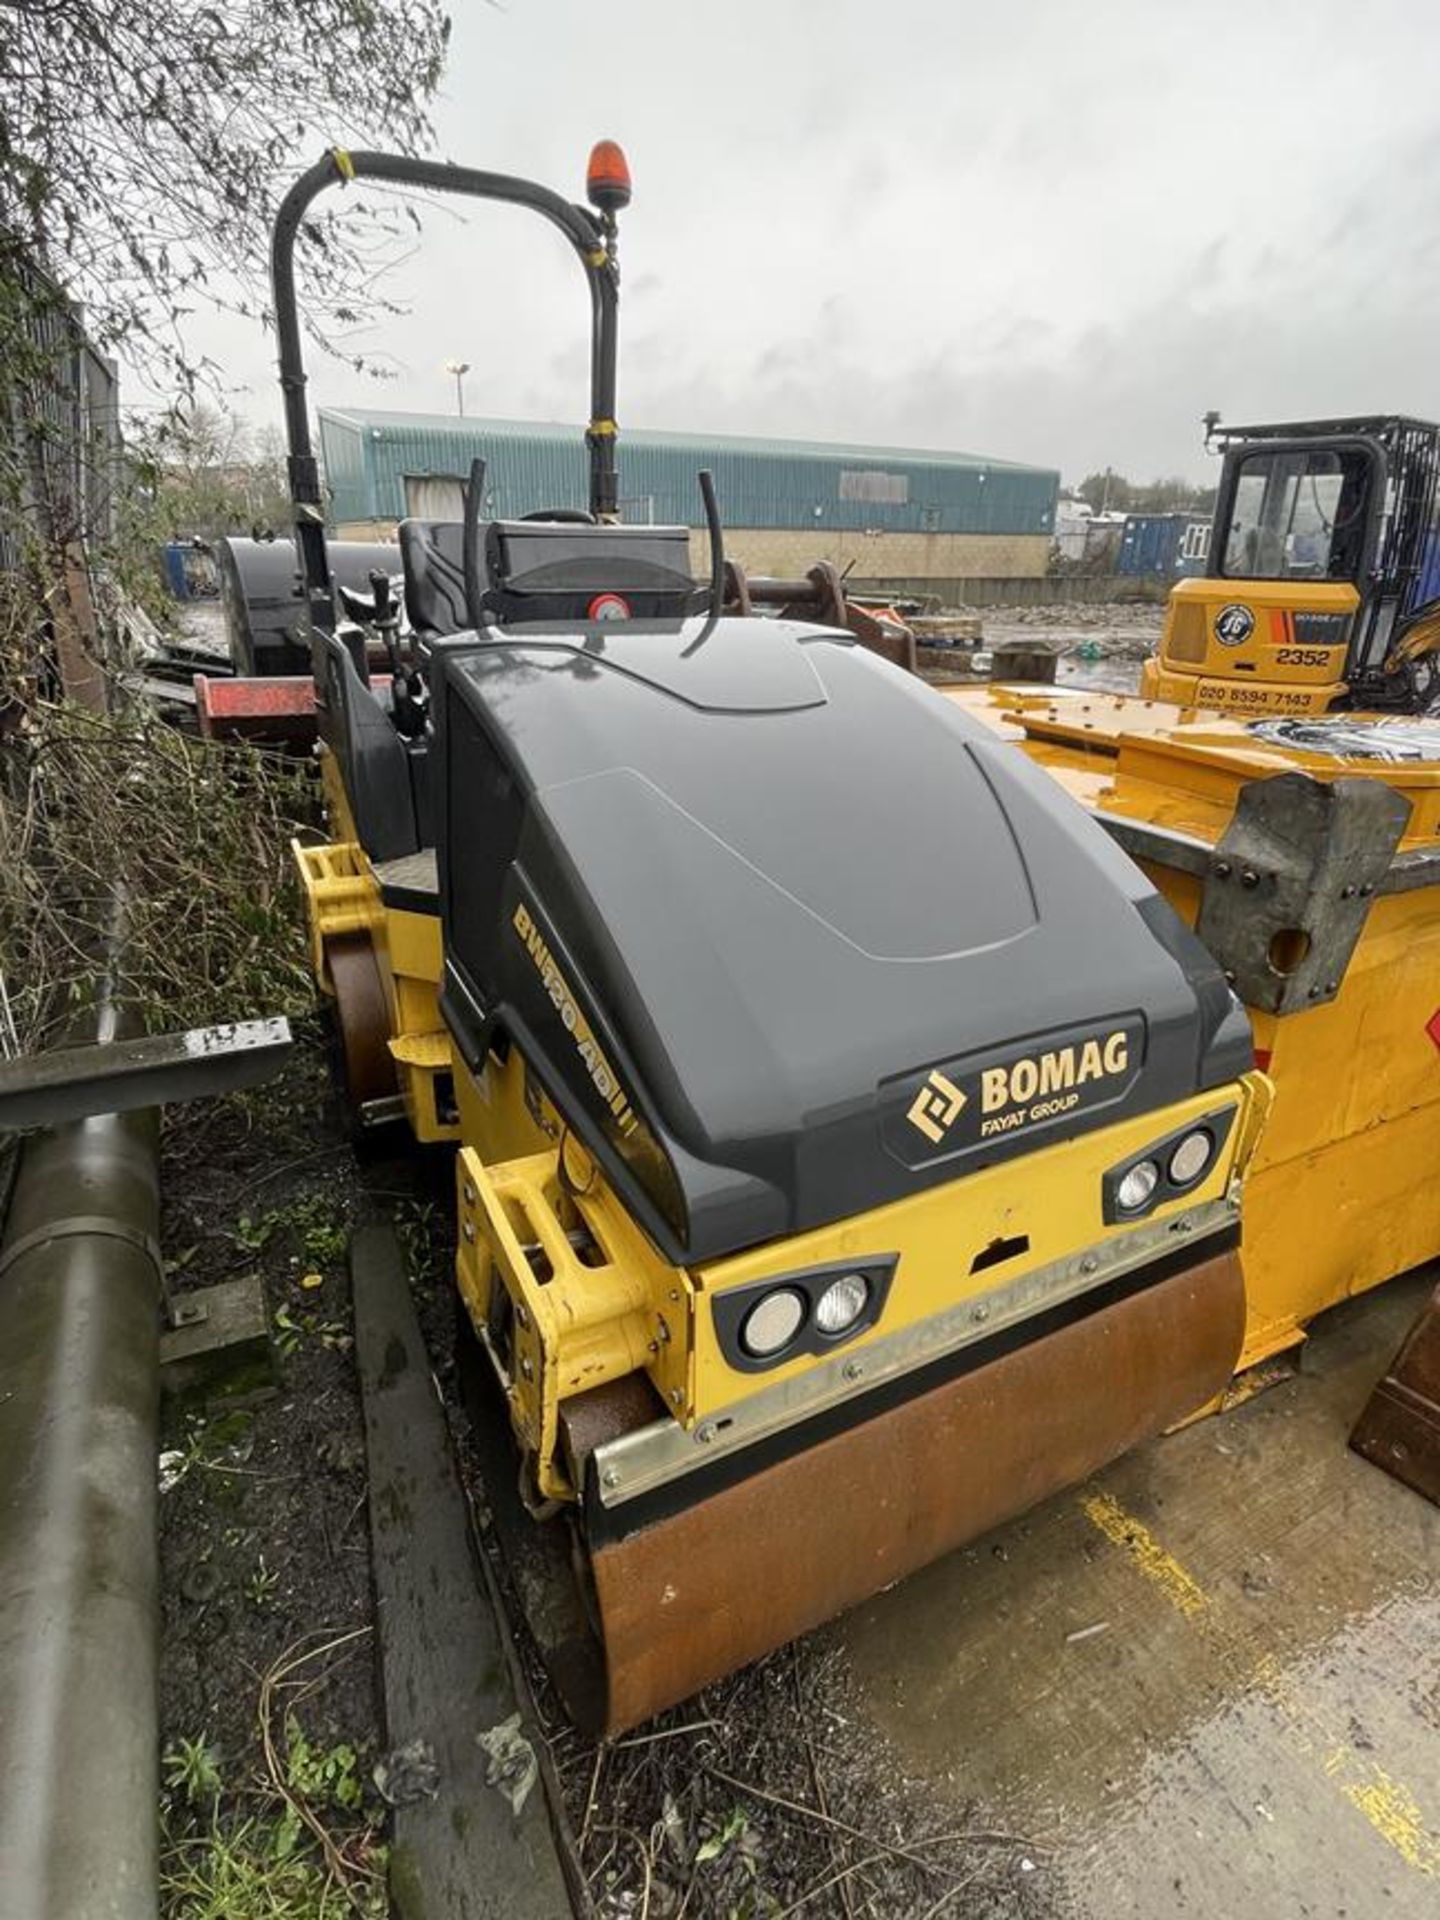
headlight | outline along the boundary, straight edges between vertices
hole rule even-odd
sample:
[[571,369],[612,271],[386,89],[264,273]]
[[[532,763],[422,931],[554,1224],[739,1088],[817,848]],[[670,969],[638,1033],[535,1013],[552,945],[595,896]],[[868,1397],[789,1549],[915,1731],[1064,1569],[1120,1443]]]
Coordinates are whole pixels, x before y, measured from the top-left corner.
[[1126,1212],[1137,1212],[1146,1205],[1159,1182],[1160,1170],[1154,1160],[1145,1159],[1138,1162],[1125,1173],[1118,1184],[1117,1197],[1121,1209]]
[[1168,1165],[1168,1177],[1176,1187],[1188,1186],[1198,1179],[1210,1163],[1214,1150],[1214,1138],[1207,1129],[1198,1129],[1185,1135],[1171,1154]]
[[863,1275],[851,1273],[843,1275],[830,1283],[820,1295],[815,1308],[815,1323],[826,1335],[837,1335],[851,1327],[864,1310],[869,1296],[869,1287]]
[[1136,1159],[1121,1162],[1105,1171],[1102,1182],[1102,1218],[1109,1225],[1131,1225],[1170,1203],[1193,1198],[1202,1181],[1213,1173],[1231,1134],[1239,1109],[1233,1105],[1203,1113],[1151,1142]]
[[721,1353],[728,1366],[742,1373],[759,1373],[788,1365],[799,1358],[830,1359],[841,1345],[861,1338],[882,1320],[899,1256],[891,1253],[832,1262],[821,1266],[774,1274],[713,1291],[710,1309]]
[[757,1358],[768,1358],[778,1353],[793,1340],[803,1324],[806,1310],[806,1299],[797,1289],[779,1288],[762,1297],[746,1314],[741,1329],[741,1342],[746,1352]]

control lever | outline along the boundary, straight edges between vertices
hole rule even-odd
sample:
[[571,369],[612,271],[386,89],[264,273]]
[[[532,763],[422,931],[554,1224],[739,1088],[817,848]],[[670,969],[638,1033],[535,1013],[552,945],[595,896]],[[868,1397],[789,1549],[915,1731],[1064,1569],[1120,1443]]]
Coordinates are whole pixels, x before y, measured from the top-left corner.
[[418,738],[424,735],[428,716],[428,689],[419,671],[406,665],[401,654],[399,638],[401,611],[390,575],[384,569],[372,569],[368,575],[374,609],[373,624],[384,646],[391,670],[391,714],[397,732],[406,738]]

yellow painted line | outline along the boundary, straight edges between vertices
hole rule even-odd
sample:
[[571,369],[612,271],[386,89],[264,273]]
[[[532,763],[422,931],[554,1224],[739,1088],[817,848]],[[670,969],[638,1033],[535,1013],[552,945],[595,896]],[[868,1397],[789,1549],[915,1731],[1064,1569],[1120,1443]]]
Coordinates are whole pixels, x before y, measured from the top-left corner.
[[[1440,1839],[1427,1824],[1418,1801],[1408,1787],[1347,1744],[1326,1735],[1322,1722],[1286,1677],[1275,1654],[1266,1653],[1254,1668],[1253,1681],[1279,1711],[1283,1728],[1297,1751],[1320,1763],[1344,1797],[1411,1868],[1430,1878],[1440,1877]],[[1206,1638],[1226,1660],[1243,1660],[1243,1649],[1209,1610],[1211,1600],[1191,1574],[1144,1526],[1109,1494],[1098,1492],[1084,1496],[1080,1505],[1088,1518],[1106,1538],[1126,1552],[1136,1566],[1186,1618],[1199,1620]]]
[[1320,1759],[1321,1768],[1380,1837],[1414,1869],[1429,1877],[1440,1877],[1440,1839],[1428,1825],[1413,1791],[1347,1742],[1337,1740],[1303,1695],[1296,1690],[1273,1654],[1265,1654],[1255,1668],[1254,1681],[1281,1713],[1289,1736],[1299,1751]]
[[[1409,1789],[1373,1763],[1364,1763],[1365,1778],[1343,1782],[1341,1791],[1385,1841],[1413,1868],[1430,1878],[1440,1875],[1440,1844],[1427,1829],[1420,1809]],[[1327,1758],[1326,1772],[1340,1772],[1357,1760],[1352,1751],[1342,1748],[1333,1756],[1339,1764],[1333,1770]]]
[[1093,1493],[1082,1499],[1082,1508],[1088,1518],[1106,1538],[1126,1552],[1139,1569],[1185,1617],[1193,1618],[1205,1611],[1209,1604],[1208,1597],[1193,1576],[1161,1544],[1137,1518],[1130,1514],[1108,1493]]

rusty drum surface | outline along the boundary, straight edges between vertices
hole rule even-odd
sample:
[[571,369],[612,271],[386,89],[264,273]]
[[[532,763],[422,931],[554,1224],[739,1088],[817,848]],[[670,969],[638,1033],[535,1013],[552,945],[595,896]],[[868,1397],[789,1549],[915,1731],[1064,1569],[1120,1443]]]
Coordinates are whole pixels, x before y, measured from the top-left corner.
[[397,1089],[395,1064],[389,1050],[389,1016],[378,964],[368,934],[353,934],[334,938],[327,944],[326,955],[335,994],[334,1011],[343,1060],[345,1086],[351,1105],[358,1110],[364,1103],[394,1095]]
[[1175,1273],[758,1471],[593,1552],[591,1567],[605,1650],[606,1678],[589,1701],[572,1701],[609,1733],[621,1732],[1084,1477],[1201,1406],[1227,1384],[1245,1326],[1239,1256],[1227,1252]]

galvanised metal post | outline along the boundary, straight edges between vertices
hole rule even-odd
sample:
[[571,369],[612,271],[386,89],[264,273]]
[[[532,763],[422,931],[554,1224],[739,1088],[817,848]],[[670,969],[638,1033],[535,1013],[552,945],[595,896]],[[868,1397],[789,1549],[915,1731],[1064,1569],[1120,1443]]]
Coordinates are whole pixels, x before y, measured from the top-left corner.
[[7,1920],[153,1920],[157,1910],[157,1500],[158,1348],[161,1290],[158,1244],[157,1121],[153,1110],[88,1119],[37,1137],[25,1146],[0,1249],[0,1914]]

